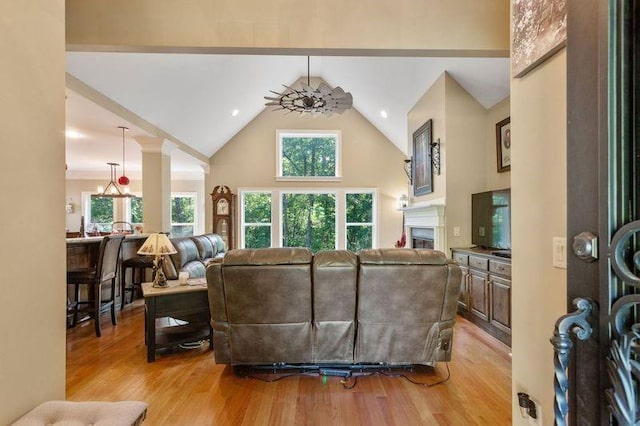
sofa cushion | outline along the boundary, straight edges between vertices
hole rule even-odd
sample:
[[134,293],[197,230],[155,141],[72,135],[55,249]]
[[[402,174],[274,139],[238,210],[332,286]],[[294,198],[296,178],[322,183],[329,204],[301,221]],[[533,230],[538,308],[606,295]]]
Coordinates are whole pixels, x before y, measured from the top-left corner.
[[358,330],[356,345],[356,362],[384,362],[397,364],[412,363],[427,363],[436,360],[443,336],[442,331],[452,326],[461,279],[460,268],[448,261],[443,253],[431,250],[397,249],[361,250],[358,280],[358,306],[357,310]]
[[314,342],[313,363],[352,363],[355,332],[356,298],[358,262],[355,253],[343,250],[331,250],[316,252],[313,262],[313,304],[314,326]]
[[194,241],[189,237],[171,239],[171,241],[177,252],[177,253],[170,255],[171,262],[165,262],[165,272],[167,279],[173,280],[178,278],[178,272],[183,271],[188,271],[191,278],[204,278],[206,270],[204,265],[201,261],[198,249]]
[[215,257],[215,248],[213,243],[211,239],[204,235],[200,235],[198,236],[194,236],[190,237],[194,242],[198,250],[199,255],[200,259],[204,260],[209,259]]

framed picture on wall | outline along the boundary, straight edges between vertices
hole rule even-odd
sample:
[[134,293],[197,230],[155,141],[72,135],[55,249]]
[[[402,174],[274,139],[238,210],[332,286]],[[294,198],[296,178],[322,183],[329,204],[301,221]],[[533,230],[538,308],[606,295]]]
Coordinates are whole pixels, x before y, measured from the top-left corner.
[[498,173],[510,171],[510,138],[511,134],[510,127],[510,117],[508,117],[496,124],[496,137],[497,159],[497,169]]
[[433,192],[433,182],[431,154],[432,132],[432,120],[430,119],[413,133],[413,163],[412,167],[413,177],[413,190],[414,196],[428,194]]

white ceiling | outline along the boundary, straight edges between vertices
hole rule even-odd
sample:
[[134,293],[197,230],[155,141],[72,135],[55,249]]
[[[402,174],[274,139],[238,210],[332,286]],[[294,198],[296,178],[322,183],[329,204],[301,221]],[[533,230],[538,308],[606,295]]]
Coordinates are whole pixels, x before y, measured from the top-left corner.
[[[109,98],[208,157],[214,153],[264,109],[264,96],[269,95],[269,90],[281,91],[283,84],[290,84],[307,75],[307,58],[302,56],[111,53],[67,52],[67,72]],[[340,57],[311,57],[310,75],[320,77],[332,86],[339,86],[352,93],[354,107],[405,153],[407,149],[407,113],[439,76],[446,70],[487,109],[509,95],[509,58],[415,58],[393,57]],[[79,139],[67,139],[67,155],[68,175],[86,176],[93,171],[103,178],[108,172],[107,161],[122,162],[122,132],[116,127],[124,125],[133,129],[125,135],[127,175],[135,178],[140,173],[141,152],[133,137],[151,135],[67,89],[67,129],[74,129],[86,136]],[[202,174],[202,163],[179,150],[172,152],[172,173]],[[387,112],[387,119],[380,116],[381,109]],[[234,109],[239,111],[236,117],[231,115]]]

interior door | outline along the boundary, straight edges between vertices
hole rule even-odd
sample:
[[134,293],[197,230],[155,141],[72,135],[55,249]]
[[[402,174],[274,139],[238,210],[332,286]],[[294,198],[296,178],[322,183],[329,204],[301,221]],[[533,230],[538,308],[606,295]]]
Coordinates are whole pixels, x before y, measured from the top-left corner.
[[[640,120],[636,104],[640,84],[638,73],[638,14],[640,0],[568,0],[567,83],[568,152],[567,177],[568,184],[567,221],[569,253],[567,276],[568,287],[567,302],[569,314],[559,320],[552,340],[555,350],[556,424],[590,425],[605,424],[637,424],[639,370],[633,371],[634,353],[640,340],[638,319],[640,254],[636,235],[640,230],[638,206],[638,129]],[[577,308],[573,302],[578,298],[582,299]]]

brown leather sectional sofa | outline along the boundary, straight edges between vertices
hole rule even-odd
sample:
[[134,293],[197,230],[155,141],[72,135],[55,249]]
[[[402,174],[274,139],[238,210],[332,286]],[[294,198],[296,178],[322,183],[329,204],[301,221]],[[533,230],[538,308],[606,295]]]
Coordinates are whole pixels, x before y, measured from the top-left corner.
[[232,249],[221,259],[211,263],[206,271],[216,362],[220,364],[246,365],[283,364],[354,364],[381,363],[391,365],[414,364],[433,364],[438,361],[448,361],[451,357],[453,327],[461,278],[460,268],[439,251],[406,249],[363,250],[357,255],[348,251],[325,251],[314,254],[304,248]]

